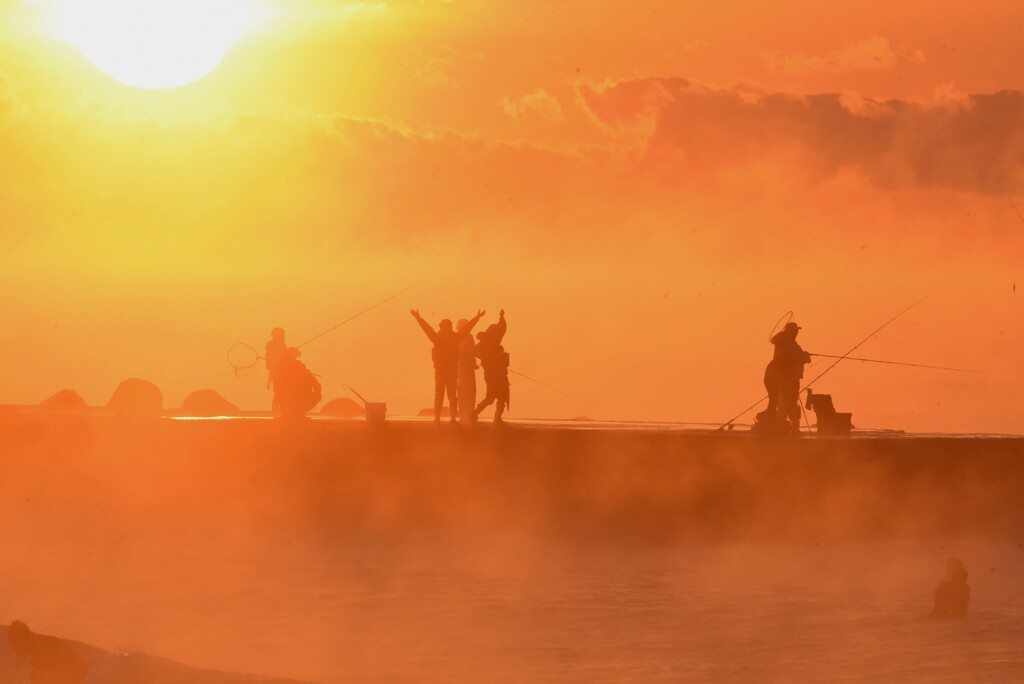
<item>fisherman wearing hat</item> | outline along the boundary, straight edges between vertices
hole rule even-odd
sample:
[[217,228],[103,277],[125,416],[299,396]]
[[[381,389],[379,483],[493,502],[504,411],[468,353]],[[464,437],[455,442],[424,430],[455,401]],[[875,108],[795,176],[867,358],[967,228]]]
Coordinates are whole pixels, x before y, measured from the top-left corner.
[[758,416],[765,418],[778,426],[783,426],[799,434],[801,413],[799,402],[799,388],[803,373],[804,365],[810,362],[810,355],[802,349],[796,341],[800,326],[791,321],[786,324],[782,330],[771,338],[771,342],[774,346],[774,355],[765,372],[764,382],[769,398],[768,410]]

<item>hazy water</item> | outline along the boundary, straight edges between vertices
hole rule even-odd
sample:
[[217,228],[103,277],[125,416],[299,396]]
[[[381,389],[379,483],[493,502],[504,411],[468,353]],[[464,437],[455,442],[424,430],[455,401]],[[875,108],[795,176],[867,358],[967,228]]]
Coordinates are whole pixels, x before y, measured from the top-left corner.
[[[619,546],[564,547],[509,539],[478,539],[475,543],[308,541],[263,537],[229,541],[212,525],[204,540],[106,538],[53,544],[8,540],[0,545],[0,619],[22,618],[35,628],[114,649],[139,650],[206,667],[335,682],[451,681],[494,682],[559,681],[613,682],[744,681],[832,681],[1003,682],[1024,680],[1024,556],[1019,543],[920,541],[853,544],[762,544],[655,547]],[[973,597],[969,619],[951,624],[925,621],[933,588],[949,555],[958,555],[968,564]]]
[[[891,440],[783,443],[573,431],[511,431],[501,438],[401,426],[382,434],[326,425],[291,432],[272,423],[43,423],[23,425],[0,455],[0,623],[21,617],[35,629],[120,651],[139,650],[204,667],[333,682],[550,682],[1024,681],[1024,528],[1019,505],[1022,477],[1017,443]],[[953,554],[966,563],[974,596],[968,620],[940,625],[926,620],[935,585]],[[850,539],[903,540],[849,543]]]

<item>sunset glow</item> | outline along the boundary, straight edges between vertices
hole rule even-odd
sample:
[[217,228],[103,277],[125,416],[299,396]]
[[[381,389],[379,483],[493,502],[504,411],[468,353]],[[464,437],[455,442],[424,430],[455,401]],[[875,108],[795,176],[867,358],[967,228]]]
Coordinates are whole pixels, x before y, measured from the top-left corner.
[[[431,320],[505,308],[514,315],[515,368],[585,402],[522,381],[514,405],[531,416],[723,421],[756,398],[770,346],[764,336],[781,314],[793,309],[809,351],[840,354],[895,312],[933,291],[935,296],[858,349],[864,356],[982,371],[964,376],[842,362],[824,385],[862,426],[925,430],[1024,430],[1012,407],[1024,402],[1024,321],[1019,312],[1024,226],[1006,197],[1024,207],[1020,4],[992,0],[970,17],[950,5],[729,2],[712,5],[660,2],[641,12],[631,5],[539,2],[252,0],[34,0],[0,4],[0,199],[4,286],[24,334],[41,342],[19,350],[25,362],[6,377],[7,401],[38,401],[67,385],[98,402],[128,375],[148,376],[176,401],[208,385],[242,406],[265,406],[267,388],[256,378],[235,378],[223,355],[237,341],[257,346],[275,324],[304,339],[416,281],[422,289],[303,349],[303,360],[323,377],[327,396],[344,394],[343,384],[375,388],[402,412],[414,413],[430,402],[430,360],[404,312],[416,305]],[[549,343],[555,332],[580,341],[569,349]]]
[[64,36],[79,48],[95,66],[119,82],[139,88],[160,89],[179,87],[199,80],[217,68],[232,45],[242,36],[253,20],[254,9],[246,0],[60,0],[55,9],[58,24]]
[[216,684],[829,682],[915,684],[1024,682],[1024,0],[0,0],[0,684]]

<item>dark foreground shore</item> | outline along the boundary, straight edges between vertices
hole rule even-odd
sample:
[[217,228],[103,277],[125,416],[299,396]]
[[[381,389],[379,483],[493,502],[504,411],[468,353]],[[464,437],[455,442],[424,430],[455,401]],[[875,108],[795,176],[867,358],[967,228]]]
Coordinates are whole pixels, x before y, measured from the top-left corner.
[[[295,680],[276,679],[233,673],[227,673],[190,667],[162,658],[139,653],[112,653],[72,639],[65,639],[49,635],[32,634],[33,654],[24,658],[20,663],[9,642],[7,626],[0,626],[0,682],[20,683],[24,681],[61,682],[75,679],[85,667],[86,677],[85,682],[100,684],[169,684],[174,683],[203,684],[304,684]],[[24,679],[25,674],[34,672],[36,678]]]

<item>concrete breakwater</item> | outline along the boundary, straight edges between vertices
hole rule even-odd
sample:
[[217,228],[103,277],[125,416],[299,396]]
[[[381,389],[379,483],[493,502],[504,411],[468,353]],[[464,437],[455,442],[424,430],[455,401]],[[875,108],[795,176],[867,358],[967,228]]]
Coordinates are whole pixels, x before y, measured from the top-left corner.
[[666,542],[760,539],[881,539],[957,535],[1024,538],[1024,509],[1018,500],[1024,488],[1024,438],[920,437],[841,439],[758,439],[746,434],[514,426],[500,431],[484,425],[472,430],[396,421],[376,430],[362,423],[315,421],[289,426],[267,420],[201,421],[94,417],[0,416],[1,512],[24,527],[54,532],[79,525],[103,527],[114,517],[128,528],[210,524],[252,526],[270,532],[396,536],[505,533],[578,541]]

